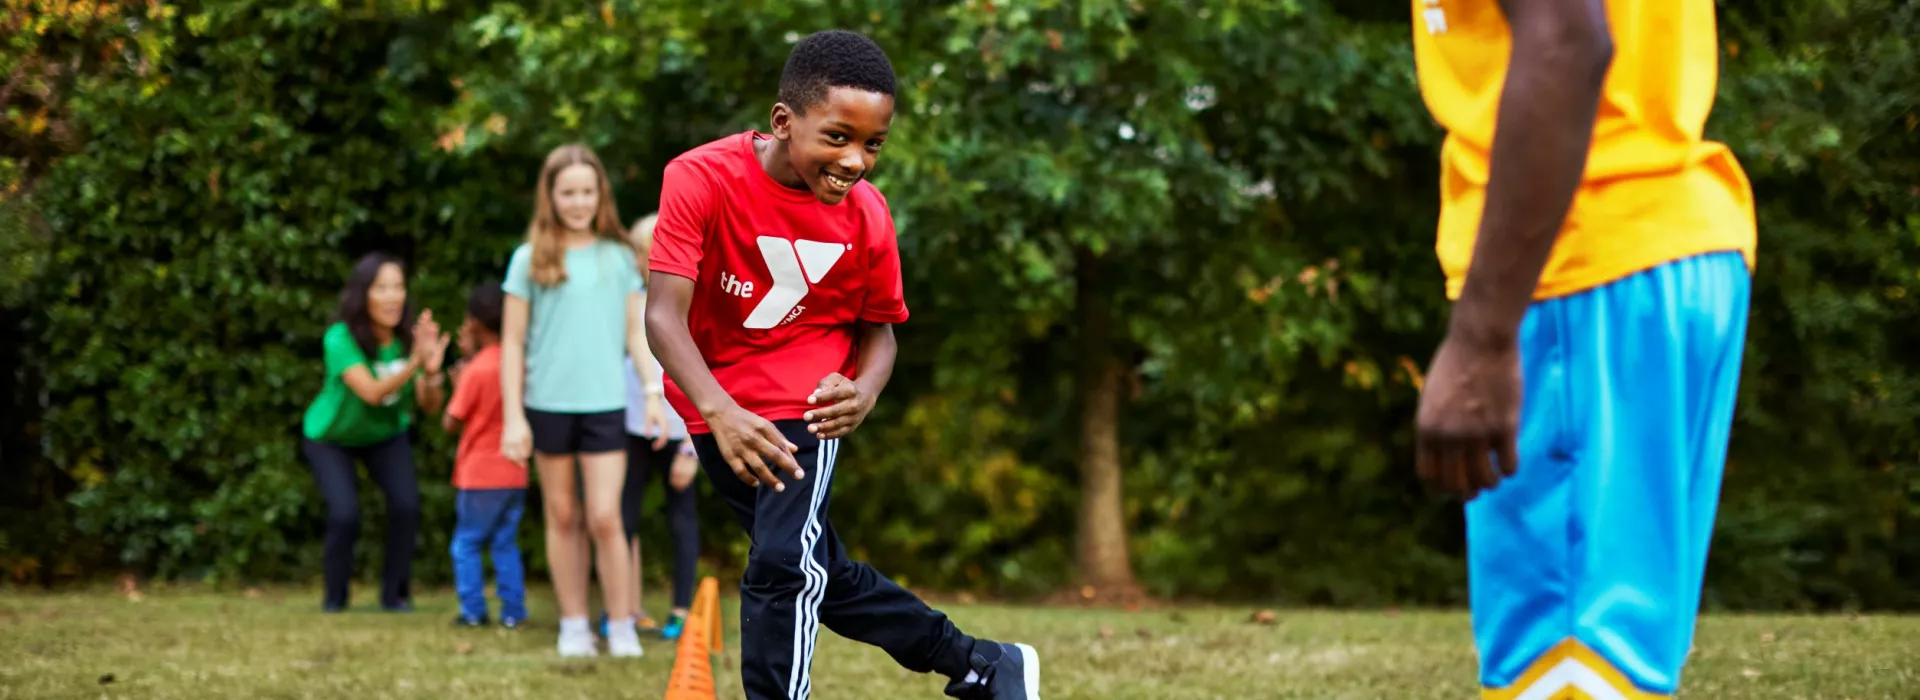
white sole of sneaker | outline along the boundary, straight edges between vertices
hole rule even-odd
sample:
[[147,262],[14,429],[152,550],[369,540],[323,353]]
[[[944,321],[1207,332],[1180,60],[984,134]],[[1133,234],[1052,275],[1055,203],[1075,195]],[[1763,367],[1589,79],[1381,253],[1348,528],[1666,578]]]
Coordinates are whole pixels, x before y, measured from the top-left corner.
[[1040,700],[1040,663],[1037,652],[1032,646],[1022,643],[1014,644],[1020,651],[1023,657],[1023,679],[1026,690],[1027,700]]
[[577,645],[569,644],[565,641],[560,642],[557,649],[558,655],[564,658],[585,658],[598,656],[597,641],[589,638]]

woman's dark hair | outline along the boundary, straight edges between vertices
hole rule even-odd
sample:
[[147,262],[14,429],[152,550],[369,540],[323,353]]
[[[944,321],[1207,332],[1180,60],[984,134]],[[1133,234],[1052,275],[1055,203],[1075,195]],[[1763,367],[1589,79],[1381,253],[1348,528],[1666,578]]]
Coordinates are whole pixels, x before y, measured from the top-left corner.
[[[399,258],[383,252],[374,252],[361,257],[355,264],[341,293],[335,320],[346,324],[357,344],[371,363],[378,355],[379,346],[375,337],[372,320],[368,311],[369,290],[384,265],[393,264],[401,270],[404,279],[406,266]],[[411,352],[412,334],[415,316],[412,298],[410,294],[398,324],[392,334],[401,344],[404,352]]]

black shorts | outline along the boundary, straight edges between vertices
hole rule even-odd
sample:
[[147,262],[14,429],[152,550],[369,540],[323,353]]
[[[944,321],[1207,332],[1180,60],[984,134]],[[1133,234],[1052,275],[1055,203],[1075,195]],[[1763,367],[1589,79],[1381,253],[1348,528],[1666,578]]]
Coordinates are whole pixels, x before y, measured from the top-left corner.
[[526,409],[527,420],[532,433],[533,449],[536,453],[549,455],[586,454],[626,451],[625,409],[595,413],[559,413]]

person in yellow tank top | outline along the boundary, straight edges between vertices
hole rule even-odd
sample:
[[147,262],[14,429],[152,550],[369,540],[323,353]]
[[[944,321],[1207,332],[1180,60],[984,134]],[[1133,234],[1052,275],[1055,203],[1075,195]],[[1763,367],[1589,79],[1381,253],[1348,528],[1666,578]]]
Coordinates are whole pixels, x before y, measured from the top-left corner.
[[1448,134],[1440,153],[1441,203],[1436,250],[1453,304],[1448,330],[1429,367],[1417,416],[1416,464],[1421,477],[1466,499],[1470,598],[1483,697],[1663,698],[1676,692],[1692,638],[1740,373],[1756,241],[1751,185],[1730,150],[1701,136],[1716,93],[1718,46],[1712,0],[1411,0],[1417,73],[1424,102]]

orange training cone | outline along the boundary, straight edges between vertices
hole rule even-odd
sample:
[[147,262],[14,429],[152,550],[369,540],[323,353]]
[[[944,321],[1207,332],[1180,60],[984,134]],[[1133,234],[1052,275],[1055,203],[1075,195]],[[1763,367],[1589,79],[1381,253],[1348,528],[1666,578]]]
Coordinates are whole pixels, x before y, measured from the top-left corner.
[[708,593],[705,599],[707,607],[707,616],[711,623],[711,635],[709,639],[709,647],[712,653],[724,653],[725,649],[723,629],[723,621],[720,611],[719,603],[718,580],[711,577],[703,580],[700,590]]
[[712,671],[710,654],[723,645],[718,600],[718,581],[708,576],[700,584],[691,610],[680,638],[665,700],[717,700]]

